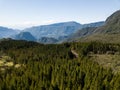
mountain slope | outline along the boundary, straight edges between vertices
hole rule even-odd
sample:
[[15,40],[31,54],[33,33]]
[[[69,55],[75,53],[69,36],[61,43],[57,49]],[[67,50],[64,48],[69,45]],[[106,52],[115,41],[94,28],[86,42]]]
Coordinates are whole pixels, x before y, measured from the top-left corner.
[[97,28],[92,34],[86,37],[80,39],[80,41],[100,41],[105,42],[116,43],[120,43],[120,10],[117,11],[111,15],[111,16],[106,19],[105,23],[106,24],[102,26]]
[[13,39],[20,40],[35,41],[37,40],[33,37],[35,36],[33,36],[28,32],[22,32],[18,34],[13,37]]
[[19,31],[11,29],[4,27],[0,26],[0,38],[7,38],[18,33],[19,33]]
[[118,11],[117,11],[107,18],[104,26],[100,27],[97,29],[96,28],[96,33],[101,33],[104,34],[102,33],[106,34],[104,33],[110,34],[117,33],[115,34],[120,33],[120,10]]
[[81,29],[76,32],[72,34],[68,37],[67,41],[74,41],[78,39],[79,38],[85,37],[92,34],[95,30],[97,27],[87,27],[82,29]]

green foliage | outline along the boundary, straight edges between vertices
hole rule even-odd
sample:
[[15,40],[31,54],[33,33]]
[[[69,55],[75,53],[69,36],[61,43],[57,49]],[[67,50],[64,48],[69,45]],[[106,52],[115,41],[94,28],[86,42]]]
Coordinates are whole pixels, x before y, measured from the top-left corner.
[[[4,41],[0,43],[0,47],[3,53],[4,53],[12,58],[14,63],[24,64],[24,67],[16,68],[12,68],[8,69],[2,73],[0,71],[0,90],[119,90],[120,88],[120,78],[119,74],[114,75],[111,70],[112,69],[104,69],[96,63],[90,60],[88,56],[89,52],[98,53],[107,53],[107,51],[118,52],[119,52],[120,45],[118,44],[107,44],[94,42],[88,43],[66,43],[58,45],[51,45],[53,44],[46,45],[40,44],[33,42],[19,41],[15,41],[9,40],[11,41]],[[72,52],[71,54],[71,49],[75,50],[79,55],[79,57],[77,58],[73,57]]]

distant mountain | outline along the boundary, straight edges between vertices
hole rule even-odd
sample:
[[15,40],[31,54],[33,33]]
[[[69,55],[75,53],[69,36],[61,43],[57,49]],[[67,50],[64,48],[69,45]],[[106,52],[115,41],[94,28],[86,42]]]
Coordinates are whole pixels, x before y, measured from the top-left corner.
[[63,39],[63,42],[67,42],[68,40],[68,42],[72,41],[76,41],[77,39],[85,37],[94,33],[94,31],[98,28],[96,27],[100,27],[104,25],[106,23],[103,21],[99,22],[94,22],[96,23],[83,24],[81,28],[82,29],[80,29],[68,36],[67,37],[64,41]]
[[101,22],[97,22],[86,24],[84,24],[83,23],[82,28],[91,27],[99,27],[104,25],[106,23],[103,21],[99,21]]
[[[74,21],[70,21],[72,22],[65,22],[52,24],[48,25],[36,26],[22,30],[20,33],[20,31],[12,30],[14,29],[9,29],[4,27],[0,27],[0,38],[12,38],[18,40],[36,41],[38,42],[45,43],[54,43],[61,42],[67,39],[68,38],[78,37],[79,35],[84,36],[86,33],[87,32],[88,32],[87,35],[90,34],[87,29],[84,28],[89,27],[89,30],[92,26],[92,28],[94,27],[98,27],[104,25],[104,22],[98,22],[87,24],[80,24]],[[77,34],[77,36],[75,35],[79,32],[80,32],[78,36]]]
[[105,25],[102,26],[97,28],[92,34],[84,38],[80,39],[80,41],[100,41],[107,42],[118,43],[119,42],[120,44],[120,10],[117,11],[107,18],[105,22]]
[[19,33],[19,31],[17,30],[15,30],[8,28],[0,26],[0,38],[7,38],[11,36]]
[[72,33],[73,33],[82,27],[82,25],[76,22],[65,22],[63,23],[59,23],[48,25],[38,26],[25,29],[24,31],[29,32],[35,37],[38,39],[40,39],[42,37],[48,37],[58,39],[60,37],[62,37],[70,35]]
[[31,41],[35,41],[37,40],[33,37],[35,36],[30,35],[32,34],[28,32],[22,32],[12,37],[13,39],[20,40],[24,40]]
[[42,37],[51,38],[53,38],[57,40],[62,41],[72,34],[83,28],[90,27],[96,27],[101,26],[105,23],[103,22],[98,22],[87,24],[83,24],[83,25],[73,21],[72,22],[68,22],[58,23],[48,25],[38,26],[30,28],[25,29],[24,31],[30,32],[36,39],[41,40]]
[[38,42],[46,44],[50,44],[57,43],[59,41],[57,39],[53,38],[45,37],[43,37],[37,40],[37,42]]

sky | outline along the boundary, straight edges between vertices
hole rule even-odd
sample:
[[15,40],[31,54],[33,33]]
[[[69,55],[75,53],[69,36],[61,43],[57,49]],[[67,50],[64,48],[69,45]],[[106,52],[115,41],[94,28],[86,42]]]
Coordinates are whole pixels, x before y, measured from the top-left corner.
[[40,25],[49,24],[54,23],[71,21],[75,21],[82,24],[94,22],[101,21],[105,21],[107,17],[111,15],[114,12],[120,9],[120,0],[0,0],[0,26],[4,26],[12,28],[21,29],[28,27]]

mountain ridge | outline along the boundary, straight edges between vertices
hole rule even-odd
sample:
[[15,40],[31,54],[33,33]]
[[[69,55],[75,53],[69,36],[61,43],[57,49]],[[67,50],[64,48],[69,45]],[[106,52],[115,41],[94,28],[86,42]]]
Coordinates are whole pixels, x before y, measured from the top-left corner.
[[92,34],[86,37],[78,39],[78,41],[86,41],[84,42],[89,41],[98,41],[105,42],[116,43],[120,43],[120,38],[119,40],[120,36],[120,10],[119,10],[115,12],[107,18],[104,25],[99,27],[95,30],[94,31]]

